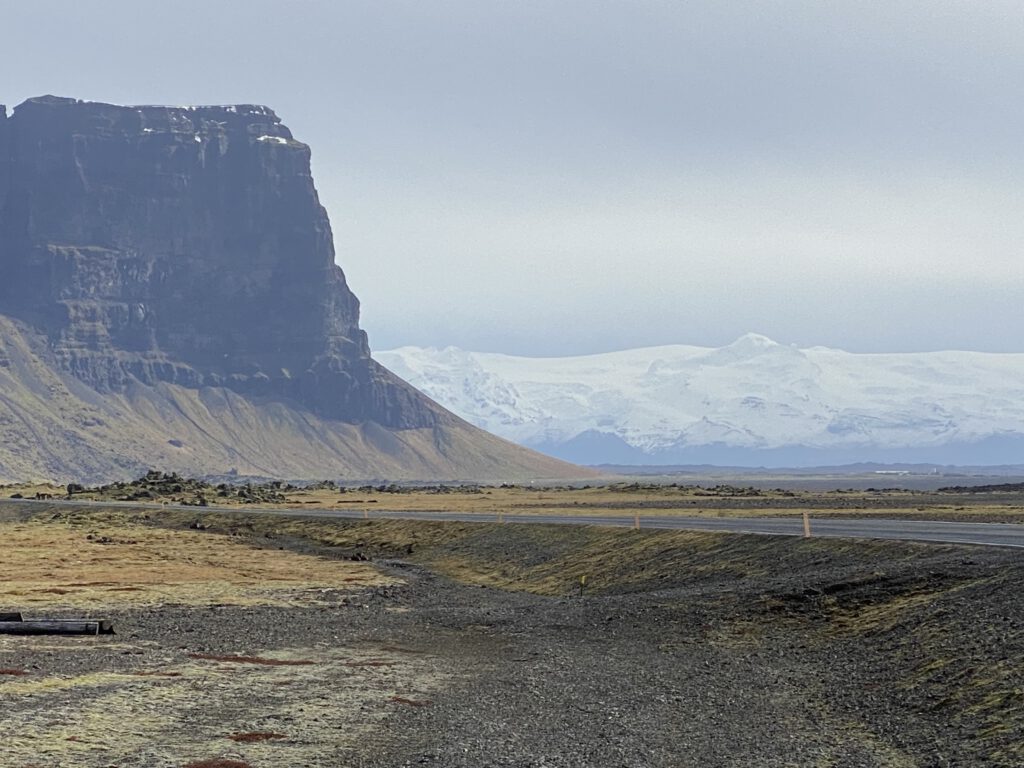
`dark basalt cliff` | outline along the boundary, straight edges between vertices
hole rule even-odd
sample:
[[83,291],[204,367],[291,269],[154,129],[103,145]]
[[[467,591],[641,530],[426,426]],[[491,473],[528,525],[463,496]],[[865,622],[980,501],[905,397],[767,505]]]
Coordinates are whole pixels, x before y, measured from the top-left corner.
[[309,147],[296,140],[270,108],[248,105],[212,107],[126,107],[43,96],[26,102],[0,121],[0,311],[44,333],[59,367],[99,392],[121,392],[132,382],[177,384],[189,387],[224,387],[251,398],[293,401],[323,418],[402,429],[437,426],[453,417],[371,360],[366,335],[358,326],[359,305],[335,261],[331,230],[311,177]]
[[43,96],[18,106],[10,117],[0,107],[0,483],[30,479],[96,482],[130,478],[151,467],[193,475],[231,474],[294,479],[337,478],[502,480],[580,476],[582,470],[500,440],[460,420],[374,362],[359,322],[359,305],[335,262],[330,226],[311,179],[309,147],[296,140],[270,109],[258,106],[195,107],[124,107]]

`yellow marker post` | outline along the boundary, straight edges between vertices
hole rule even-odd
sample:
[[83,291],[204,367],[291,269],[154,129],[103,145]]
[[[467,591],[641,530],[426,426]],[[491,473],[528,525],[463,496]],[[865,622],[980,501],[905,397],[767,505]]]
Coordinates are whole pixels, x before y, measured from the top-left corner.
[[640,516],[639,512],[636,512],[634,518],[634,527],[633,525],[634,530],[640,530]]
[[811,538],[811,531],[810,520],[808,511],[805,510],[803,513],[803,520],[804,538]]
[[368,519],[369,517],[368,509],[365,509],[364,507],[363,513],[363,517],[364,519]]

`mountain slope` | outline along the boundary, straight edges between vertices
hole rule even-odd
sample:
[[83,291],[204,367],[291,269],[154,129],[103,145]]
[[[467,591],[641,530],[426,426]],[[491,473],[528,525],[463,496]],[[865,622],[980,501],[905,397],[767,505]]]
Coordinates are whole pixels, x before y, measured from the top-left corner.
[[1024,355],[951,352],[900,354],[854,354],[826,348],[795,349],[751,333],[724,347],[666,346],[571,358],[523,358],[503,355],[407,347],[377,354],[377,359],[441,403],[476,424],[519,443],[540,448],[572,460],[593,463],[673,463],[806,464],[857,461],[933,461],[947,463],[1012,463],[1024,457]]
[[0,482],[39,480],[101,482],[138,476],[153,467],[188,475],[225,474],[292,479],[337,478],[417,480],[453,479],[502,481],[586,475],[580,469],[511,444],[453,418],[441,427],[395,430],[369,422],[354,424],[325,419],[297,405],[274,399],[258,400],[222,387],[192,388],[162,381],[151,385],[135,381],[117,393],[100,393],[61,371],[46,348],[45,339],[21,324],[0,316]]

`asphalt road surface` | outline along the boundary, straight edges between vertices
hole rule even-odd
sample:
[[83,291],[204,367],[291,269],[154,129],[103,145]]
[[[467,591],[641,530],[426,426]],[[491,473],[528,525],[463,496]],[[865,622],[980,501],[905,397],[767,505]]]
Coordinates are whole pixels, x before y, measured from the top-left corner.
[[[501,522],[516,524],[598,525],[621,527],[634,527],[636,520],[633,515],[613,516],[566,515],[465,513],[429,511],[380,511],[373,509],[313,510],[306,508],[279,508],[255,507],[215,508],[127,502],[0,500],[0,507],[10,505],[35,505],[93,507],[121,507],[149,509],[183,509],[201,515],[204,510],[286,515],[290,516],[362,519],[399,519],[470,522]],[[1005,523],[950,522],[926,520],[902,520],[873,518],[814,518],[812,513],[810,520],[812,535],[824,537],[896,540],[1024,548],[1024,525]],[[801,517],[699,517],[640,515],[640,526],[647,529],[707,531],[764,535],[793,536],[805,535]]]

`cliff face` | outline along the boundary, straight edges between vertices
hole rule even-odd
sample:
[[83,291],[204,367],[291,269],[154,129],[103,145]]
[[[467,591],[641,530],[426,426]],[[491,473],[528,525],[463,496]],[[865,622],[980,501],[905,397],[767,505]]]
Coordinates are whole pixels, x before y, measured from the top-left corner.
[[356,423],[370,421],[396,428],[430,427],[449,416],[371,360],[365,333],[358,326],[359,304],[335,262],[330,226],[310,175],[310,148],[295,139],[270,108],[250,105],[188,108],[115,106],[44,96],[21,104],[0,126],[0,312],[19,318],[45,333],[62,368],[99,391],[121,392],[130,381],[225,387],[250,396],[292,399],[324,417]]
[[374,362],[359,324],[359,304],[334,261],[331,229],[310,175],[310,153],[268,108],[252,105],[195,108],[123,107],[44,96],[22,104],[9,116],[0,108],[0,482],[29,479],[94,482],[131,477],[150,467],[197,475],[231,472],[281,478],[508,479],[579,476],[580,469],[501,441],[455,417]]
[[[9,123],[7,117],[7,107],[0,103],[0,226],[2,226],[3,218],[2,213],[5,209],[6,198],[10,180],[9,161]],[[3,240],[0,240],[0,257],[4,255]]]

